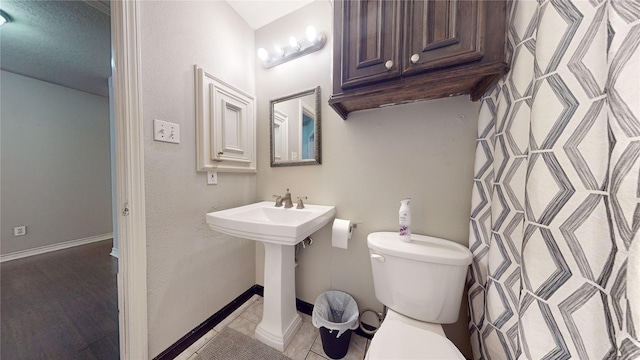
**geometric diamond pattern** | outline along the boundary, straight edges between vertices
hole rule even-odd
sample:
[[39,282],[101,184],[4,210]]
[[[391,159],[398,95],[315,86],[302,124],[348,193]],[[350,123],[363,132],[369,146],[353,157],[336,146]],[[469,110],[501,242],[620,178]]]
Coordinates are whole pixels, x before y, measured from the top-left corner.
[[514,156],[510,161],[510,167],[504,175],[502,184],[505,191],[511,204],[511,210],[524,213],[524,204],[521,203],[521,197],[519,194],[523,191],[520,187],[525,185],[527,160],[526,157],[518,157]]
[[560,331],[557,323],[558,319],[554,317],[548,304],[539,300],[527,293],[523,298],[521,302],[520,314],[521,320],[520,332],[523,351],[526,355],[528,359],[570,359],[571,355],[564,337]]
[[542,299],[547,300],[571,278],[572,273],[559,247],[550,230],[532,225],[528,225],[525,234],[523,249],[524,254],[533,254],[536,256],[530,256],[529,262],[523,257],[522,271],[525,288]]
[[504,272],[510,267],[511,263],[511,259],[502,239],[501,241],[501,236],[495,233],[492,244],[490,248],[489,256],[490,266],[490,276],[495,279],[500,279]]
[[553,153],[544,152],[531,154],[529,161],[528,178],[537,178],[541,180],[535,182],[529,181],[527,184],[527,194],[535,193],[539,196],[534,197],[528,196],[526,204],[527,210],[528,220],[539,223],[543,225],[548,225],[562,209],[563,206],[569,201],[575,190],[569,178],[560,165],[559,161]]
[[531,123],[531,150],[545,150],[552,149],[575,113],[579,105],[578,101],[574,96],[562,78],[556,73],[535,82],[533,98],[535,100],[532,106],[532,117],[540,117],[542,121]]
[[512,111],[508,120],[507,128],[509,131],[505,131],[504,135],[507,139],[511,149],[510,149],[515,156],[519,156],[526,155],[529,147],[529,132],[528,134],[529,127],[528,120],[531,115],[531,110],[528,103],[525,101],[519,101],[514,103]]
[[536,61],[542,73],[547,74],[556,71],[571,43],[575,41],[574,36],[579,26],[582,19],[582,15],[576,7],[575,2],[567,1],[550,1],[543,4],[540,11],[537,36],[536,57]]
[[521,98],[524,96],[529,96],[532,89],[532,77],[529,72],[533,67],[535,56],[533,46],[528,47],[526,46],[520,46],[515,50],[514,57],[514,65],[515,67],[508,77],[508,82],[511,89],[513,89],[513,98]]
[[[606,6],[602,6],[597,9],[587,30],[584,37],[580,42],[577,50],[573,55],[568,62],[568,68],[579,81],[588,97],[592,99],[600,96],[603,92],[605,84],[598,80],[607,78],[602,74],[593,72],[602,72],[606,71],[606,58],[596,55],[606,53],[607,37],[608,35],[605,27],[607,24],[605,20]],[[605,62],[601,65],[597,62]]]
[[[507,341],[504,335],[496,328],[492,326],[487,326],[482,332],[481,340],[486,348],[494,349],[498,349],[502,350],[497,354],[508,354],[509,350]],[[495,355],[491,355],[497,352],[487,352],[486,357],[489,360],[500,360],[501,358]]]
[[[601,219],[606,218],[610,212],[604,195],[590,194],[576,210],[559,228],[562,233],[573,256],[576,264],[582,276],[604,288],[610,277],[617,248],[613,234],[608,222],[603,223]],[[595,239],[602,239],[596,242],[579,241],[590,235],[595,235]]]
[[603,99],[594,102],[576,128],[563,147],[565,151],[584,187],[590,190],[597,190],[604,191],[608,185],[609,142],[606,136],[608,129],[606,109],[606,101]]
[[498,328],[500,328],[513,316],[514,312],[511,308],[505,293],[500,284],[491,280],[487,287],[487,293],[489,297],[496,298],[500,300],[491,302],[487,312],[488,320]]
[[474,359],[640,359],[640,141],[640,2],[636,0],[513,0],[508,3],[507,50],[510,72],[484,95],[480,107],[469,240],[473,259],[467,280],[471,317],[469,326]]
[[[606,295],[602,293],[593,285],[586,283],[560,303],[558,307],[566,324],[569,329],[570,335],[577,350],[578,357],[585,359],[591,357],[601,359],[614,359],[616,354],[615,339],[612,332],[608,331],[611,326],[611,317],[606,304]],[[587,341],[594,335],[594,331],[598,332],[597,338],[601,340],[597,342]],[[604,308],[605,312],[597,311]],[[599,326],[592,326],[594,322]]]

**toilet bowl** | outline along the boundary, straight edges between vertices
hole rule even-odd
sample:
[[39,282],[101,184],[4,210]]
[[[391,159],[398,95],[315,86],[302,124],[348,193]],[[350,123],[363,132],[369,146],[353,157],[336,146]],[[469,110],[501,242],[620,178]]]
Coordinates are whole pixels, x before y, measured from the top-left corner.
[[464,359],[464,357],[450,340],[446,338],[441,324],[457,322],[465,279],[472,255],[468,248],[454,242],[434,237],[412,234],[410,242],[401,242],[396,232],[379,232],[369,234],[367,239],[371,260],[376,298],[389,308],[386,316],[373,338],[366,355],[366,359]]
[[451,341],[445,335],[441,325],[418,321],[400,314],[392,310],[388,310],[387,314],[381,326],[375,334],[369,346],[365,359],[370,360],[384,359],[393,360],[418,360],[436,359],[440,360],[447,359],[457,359],[464,360],[465,358]]

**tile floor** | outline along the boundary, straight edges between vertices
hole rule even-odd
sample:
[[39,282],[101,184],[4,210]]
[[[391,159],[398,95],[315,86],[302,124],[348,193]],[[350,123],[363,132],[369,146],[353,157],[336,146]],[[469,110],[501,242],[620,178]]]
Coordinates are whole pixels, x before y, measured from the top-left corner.
[[[263,299],[260,295],[255,295],[246,302],[213,329],[178,356],[175,360],[188,360],[194,358],[196,353],[208,342],[227,326],[255,339],[254,332],[262,317],[263,305]],[[303,321],[302,326],[289,345],[285,350],[284,354],[294,360],[319,360],[330,359],[324,352],[322,348],[322,344],[318,329],[314,327],[311,321],[311,316],[300,313]],[[346,360],[359,360],[363,359],[370,340],[360,336],[354,332],[351,337],[350,346],[347,355],[343,358]]]

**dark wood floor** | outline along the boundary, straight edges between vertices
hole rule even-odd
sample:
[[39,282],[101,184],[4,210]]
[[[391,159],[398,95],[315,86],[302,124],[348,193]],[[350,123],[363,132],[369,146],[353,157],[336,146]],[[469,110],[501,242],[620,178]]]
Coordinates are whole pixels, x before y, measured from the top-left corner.
[[110,255],[111,239],[73,248],[6,262],[0,265],[0,338],[0,359],[30,359],[119,359],[117,296],[117,260]]

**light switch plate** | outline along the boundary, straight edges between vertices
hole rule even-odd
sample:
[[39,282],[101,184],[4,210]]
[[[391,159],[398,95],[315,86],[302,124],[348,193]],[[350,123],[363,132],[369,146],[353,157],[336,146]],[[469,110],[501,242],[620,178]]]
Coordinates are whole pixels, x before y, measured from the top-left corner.
[[172,143],[180,144],[180,129],[178,124],[168,122],[156,119],[154,119],[154,140]]
[[218,176],[216,171],[208,171],[207,174],[207,184],[212,185],[217,185],[218,181]]

